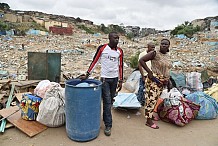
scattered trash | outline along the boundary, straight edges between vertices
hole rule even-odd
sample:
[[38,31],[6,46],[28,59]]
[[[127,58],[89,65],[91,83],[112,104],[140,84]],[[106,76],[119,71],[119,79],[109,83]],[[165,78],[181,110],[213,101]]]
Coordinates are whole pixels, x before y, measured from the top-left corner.
[[142,114],[138,111],[137,110],[136,116],[138,116]]

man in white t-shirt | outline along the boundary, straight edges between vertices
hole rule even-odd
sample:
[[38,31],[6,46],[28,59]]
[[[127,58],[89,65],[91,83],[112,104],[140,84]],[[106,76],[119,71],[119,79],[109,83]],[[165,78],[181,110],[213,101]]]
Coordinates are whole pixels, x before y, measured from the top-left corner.
[[103,119],[105,127],[104,133],[107,137],[111,135],[112,121],[112,114],[111,109],[114,96],[115,98],[116,89],[121,90],[123,81],[123,50],[119,47],[117,46],[119,41],[119,36],[117,32],[110,32],[108,38],[109,36],[109,43],[102,45],[99,46],[87,71],[87,73],[85,76],[81,76],[81,79],[87,79],[89,76],[93,71],[97,63],[101,63],[101,75],[102,89],[103,109]]
[[[139,85],[139,88],[137,96],[138,101],[140,102],[143,107],[145,103],[145,99],[144,95],[145,91],[145,77],[147,76],[147,72],[144,70],[140,64],[140,63],[138,64],[139,70],[141,74]],[[147,44],[147,50],[144,51],[139,54],[139,56],[138,60],[149,52],[155,49],[155,47],[154,43],[151,42]],[[151,62],[149,61],[145,63],[147,64],[147,65],[151,70]]]

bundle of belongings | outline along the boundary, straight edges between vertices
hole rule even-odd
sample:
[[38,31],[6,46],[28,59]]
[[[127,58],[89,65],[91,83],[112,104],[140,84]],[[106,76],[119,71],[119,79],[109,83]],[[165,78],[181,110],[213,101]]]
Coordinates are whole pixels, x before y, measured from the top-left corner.
[[20,103],[21,113],[21,115],[22,119],[29,120],[36,120],[36,119],[38,115],[39,110],[39,106],[42,100],[43,99],[37,96],[38,95],[28,94],[23,94],[22,97],[22,99]]
[[201,107],[196,118],[197,119],[213,119],[217,118],[218,112],[218,105],[215,99],[207,94],[203,92],[197,91],[199,92],[195,92],[190,94],[186,96],[186,99],[193,101],[195,103],[199,104]]
[[218,84],[215,84],[215,82],[212,86],[205,91],[203,92],[211,96],[218,102]]
[[[196,72],[186,73],[187,74],[181,73],[171,72],[171,76],[172,78],[175,82],[175,86],[176,88],[171,89],[169,93],[162,92],[165,96],[161,95],[162,101],[158,106],[157,104],[157,111],[160,119],[166,122],[169,122],[175,124],[179,126],[184,126],[188,123],[193,119],[213,119],[217,118],[218,114],[218,104],[216,100],[216,95],[218,94],[217,81],[216,79],[212,79],[207,77],[203,77],[201,73]],[[203,91],[203,90],[207,90],[208,91]]]
[[45,95],[39,107],[39,113],[36,120],[41,123],[49,127],[58,127],[63,125],[64,123],[65,125],[65,103],[64,92],[64,88],[61,87],[60,84],[53,82],[52,81],[50,87],[46,90]]
[[44,81],[40,81],[36,88],[34,90],[34,94],[23,94],[23,96],[20,104],[21,110],[21,115],[23,119],[28,120],[35,120],[49,127],[57,127],[61,126],[66,123],[65,122],[65,103],[64,92],[64,88],[61,87],[59,83],[51,82],[48,80],[42,80]]
[[[158,113],[160,119],[166,122],[172,123],[179,126],[184,126],[189,123],[194,119],[213,119],[217,118],[218,114],[218,88],[217,79],[213,77],[209,77],[206,71],[200,72],[191,72],[187,73],[177,72],[170,71],[170,75],[173,82],[174,86],[169,92],[165,88],[158,100],[154,111]],[[127,83],[124,83],[126,89],[132,93],[120,93],[114,98],[115,102],[113,103],[113,107],[138,108],[141,106],[139,101],[137,101],[136,95],[138,88],[137,84],[139,79],[138,72],[135,72],[128,78]]]
[[196,117],[198,112],[200,108],[200,105],[196,104],[193,102],[184,98],[180,92],[175,88],[172,88],[169,93],[169,97],[164,99],[162,103],[158,106],[157,111],[160,119],[166,122],[170,122],[179,126],[184,126],[190,122],[190,121]]

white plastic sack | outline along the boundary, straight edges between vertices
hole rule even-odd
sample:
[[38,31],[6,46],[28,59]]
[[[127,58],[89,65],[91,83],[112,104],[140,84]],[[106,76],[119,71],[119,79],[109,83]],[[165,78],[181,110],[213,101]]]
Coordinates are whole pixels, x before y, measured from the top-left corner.
[[139,88],[139,82],[141,75],[139,71],[134,71],[128,78],[124,84],[123,83],[124,88],[125,88],[129,91],[133,93],[137,93]]
[[46,92],[51,86],[51,82],[48,80],[44,80],[40,81],[34,90],[34,94],[42,98],[44,98]]
[[173,106],[179,105],[179,110],[181,115],[183,115],[184,111],[184,109],[182,105],[181,101],[180,101],[183,96],[182,95],[178,90],[177,88],[173,88],[169,91],[168,95],[169,93],[169,98],[166,98],[164,101],[164,105],[166,106],[170,106],[175,105]]
[[161,94],[160,97],[160,98],[165,99],[165,98],[169,98],[169,94],[168,89],[164,89]]
[[56,83],[57,84],[53,84],[51,88],[47,90],[44,98],[41,103],[39,107],[39,112],[36,120],[41,123],[49,127],[58,127],[64,124],[65,122],[65,107],[64,88],[61,87],[60,84]]
[[181,93],[179,92],[177,88],[172,88],[169,93],[169,97],[171,101],[171,104],[174,105],[179,105],[180,103],[181,96],[182,97],[183,97]]
[[187,73],[186,78],[186,82],[188,86],[188,87],[192,88],[198,91],[203,91],[203,85],[201,81],[201,73],[195,72],[190,72],[192,73]]

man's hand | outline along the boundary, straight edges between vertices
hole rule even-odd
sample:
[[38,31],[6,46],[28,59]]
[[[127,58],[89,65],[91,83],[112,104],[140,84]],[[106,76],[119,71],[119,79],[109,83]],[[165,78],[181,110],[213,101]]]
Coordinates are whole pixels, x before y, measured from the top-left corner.
[[146,78],[145,76],[142,76],[142,81],[145,82]]
[[89,75],[88,74],[84,75],[86,74],[83,74],[79,76],[79,79],[84,80],[86,80],[87,79]]
[[118,83],[117,89],[118,89],[117,93],[118,92],[122,89],[122,83],[124,82],[120,81]]

